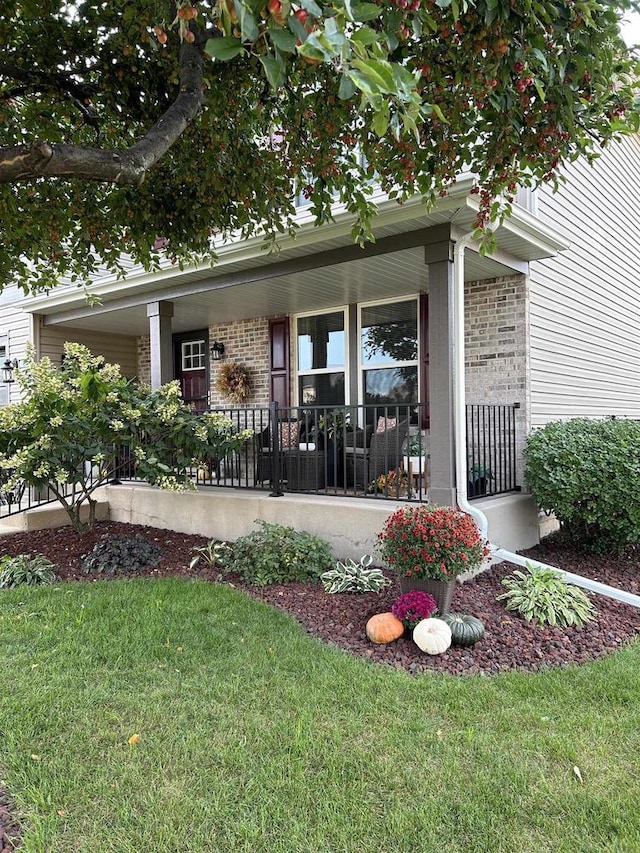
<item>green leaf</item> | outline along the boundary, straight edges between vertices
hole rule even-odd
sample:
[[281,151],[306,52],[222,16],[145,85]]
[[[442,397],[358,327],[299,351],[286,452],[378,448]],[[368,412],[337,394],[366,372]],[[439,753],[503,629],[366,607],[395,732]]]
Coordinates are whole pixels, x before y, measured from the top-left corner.
[[375,32],[374,30],[369,27],[362,27],[351,36],[351,41],[363,45],[370,45],[379,41],[380,39],[380,34]]
[[243,41],[255,41],[259,35],[259,31],[254,17],[250,10],[239,0],[234,0],[234,5],[241,30],[241,36]]
[[373,20],[379,17],[382,12],[382,7],[373,3],[365,3],[367,2],[357,4],[352,7],[353,20],[360,22],[364,22]]
[[383,137],[387,130],[389,122],[389,111],[388,107],[385,103],[383,109],[379,110],[374,116],[372,124],[375,132],[379,137]]
[[[294,53],[296,46],[296,36],[287,30],[274,28],[270,32],[270,36],[277,49],[285,53]],[[308,34],[304,30],[304,37]],[[300,25],[303,30],[305,29]],[[300,39],[302,42],[304,39]]]
[[285,79],[284,68],[284,64],[281,59],[280,59],[268,55],[258,57],[264,68],[268,80],[273,89],[277,89],[283,85]]
[[313,0],[301,0],[301,6],[308,12],[312,15],[317,18],[321,18],[323,14],[322,8]]
[[338,93],[338,97],[342,100],[349,100],[355,94],[356,88],[351,78],[344,73],[341,78]]
[[392,93],[396,91],[396,86],[393,73],[393,68],[390,62],[372,59],[366,60],[354,59],[352,65],[358,69],[363,77],[367,80],[374,91],[386,93]]
[[540,100],[544,101],[546,97],[544,88],[538,78],[534,78],[534,84],[539,96]]
[[221,61],[227,61],[232,59],[244,52],[244,49],[240,40],[232,37],[222,37],[207,40],[205,47],[205,52],[214,59]]

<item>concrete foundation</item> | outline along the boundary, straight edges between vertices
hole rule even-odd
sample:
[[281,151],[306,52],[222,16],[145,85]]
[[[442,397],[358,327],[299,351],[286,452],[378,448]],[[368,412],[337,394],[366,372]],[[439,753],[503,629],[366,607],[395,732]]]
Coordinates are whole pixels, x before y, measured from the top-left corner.
[[[406,502],[289,494],[277,498],[269,497],[266,493],[228,489],[203,489],[196,492],[178,493],[140,485],[109,485],[98,490],[97,518],[149,526],[233,542],[254,530],[256,519],[287,525],[319,536],[328,541],[336,558],[351,558],[357,561],[365,554],[376,555],[377,535],[389,515],[398,507],[407,506]],[[473,503],[487,515],[492,543],[510,551],[517,551],[534,546],[539,540],[539,517],[535,506],[528,495],[513,494],[479,500]],[[0,534],[65,526],[69,516],[55,503],[0,520]]]
[[[265,494],[241,490],[203,490],[192,493],[173,493],[146,486],[108,485],[104,491],[109,504],[111,520],[152,526],[229,541],[233,541],[255,529],[256,520],[281,523],[319,536],[328,541],[335,556],[341,558],[350,557],[357,561],[366,553],[375,554],[377,535],[388,516],[405,502],[376,501],[363,499],[294,495],[272,498]],[[509,550],[528,548],[538,543],[538,517],[536,507],[528,496],[521,494],[482,499],[477,505],[488,516],[490,536],[494,543]]]

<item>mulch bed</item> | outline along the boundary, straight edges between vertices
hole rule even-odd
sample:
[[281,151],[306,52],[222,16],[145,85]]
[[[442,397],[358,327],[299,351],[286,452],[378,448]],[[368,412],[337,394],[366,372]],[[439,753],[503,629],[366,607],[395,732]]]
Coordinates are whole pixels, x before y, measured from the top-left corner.
[[[189,569],[194,547],[207,544],[204,537],[115,522],[99,522],[93,532],[80,536],[67,528],[0,536],[0,555],[43,554],[57,566],[57,577],[67,581],[89,581],[80,568],[80,560],[105,535],[139,535],[158,544],[165,555],[156,567],[139,573],[153,577],[176,575],[226,582],[294,616],[308,633],[345,652],[412,673],[446,673],[457,676],[490,675],[511,670],[533,671],[591,661],[618,649],[640,633],[640,610],[601,596],[593,596],[597,619],[583,628],[558,628],[537,626],[507,611],[495,598],[504,590],[500,581],[515,568],[503,562],[455,589],[452,610],[477,616],[485,623],[486,637],[472,648],[452,648],[436,658],[423,654],[408,636],[388,645],[373,645],[366,639],[365,626],[369,616],[389,610],[400,593],[397,582],[391,574],[392,585],[381,594],[326,594],[320,584],[296,583],[259,588],[245,587],[236,576],[223,577],[202,562],[194,570]],[[529,557],[640,595],[640,548],[631,549],[626,555],[581,555],[551,536],[535,548],[522,553]],[[11,820],[11,806],[6,792],[0,787],[0,853],[11,851],[10,836],[19,837],[17,822]]]

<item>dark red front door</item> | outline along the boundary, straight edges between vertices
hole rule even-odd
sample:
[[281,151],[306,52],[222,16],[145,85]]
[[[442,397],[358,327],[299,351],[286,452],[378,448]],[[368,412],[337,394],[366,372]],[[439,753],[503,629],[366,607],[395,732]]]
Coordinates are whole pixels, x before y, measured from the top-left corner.
[[180,384],[184,402],[197,412],[205,411],[209,404],[208,333],[206,329],[173,336],[175,375]]

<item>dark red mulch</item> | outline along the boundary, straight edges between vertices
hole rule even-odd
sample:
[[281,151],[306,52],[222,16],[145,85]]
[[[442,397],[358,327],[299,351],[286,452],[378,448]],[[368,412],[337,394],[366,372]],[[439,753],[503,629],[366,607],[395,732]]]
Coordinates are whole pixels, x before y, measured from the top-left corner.
[[[294,616],[309,633],[346,652],[413,673],[438,672],[456,675],[489,675],[510,670],[538,670],[593,660],[619,648],[640,633],[640,611],[600,595],[593,598],[598,618],[583,629],[563,629],[536,626],[508,612],[496,598],[504,590],[499,581],[516,567],[503,563],[456,588],[452,610],[473,615],[485,622],[486,637],[469,649],[452,648],[438,657],[425,656],[408,637],[384,646],[374,646],[366,639],[365,626],[370,615],[388,610],[400,592],[396,580],[384,593],[357,595],[349,594],[327,595],[320,585],[298,583],[260,588],[246,588],[235,578],[228,578],[236,587]],[[154,568],[141,573],[153,577],[176,575],[214,580],[220,576],[203,563],[194,570],[189,569],[194,547],[206,544],[207,538],[148,527],[101,521],[92,533],[79,536],[67,528],[0,536],[0,555],[43,554],[56,564],[58,577],[64,580],[90,580],[80,571],[80,559],[105,535],[140,535],[159,544],[164,554],[162,561]],[[640,593],[640,549],[634,549],[626,555],[587,556],[574,552],[551,537],[539,546],[524,553],[530,557],[635,593]],[[6,792],[0,789],[0,853],[12,851],[9,837],[19,837],[19,826],[11,817],[11,806]]]
[[9,853],[18,847],[21,833],[21,828],[19,823],[13,816],[15,811],[11,800],[6,790],[0,782],[0,853]]
[[[408,637],[386,646],[375,646],[366,639],[365,626],[370,615],[388,610],[399,593],[397,582],[380,594],[326,594],[320,584],[296,583],[258,588],[246,587],[236,578],[227,578],[238,588],[291,614],[312,634],[345,651],[412,672],[438,671],[453,674],[492,674],[513,669],[534,670],[592,660],[618,648],[640,632],[640,611],[602,596],[594,596],[598,619],[582,629],[565,629],[536,626],[507,611],[496,598],[504,589],[499,581],[516,567],[503,563],[457,587],[452,606],[453,611],[472,614],[485,622],[486,638],[470,649],[452,648],[438,657],[425,656]],[[0,554],[38,553],[46,556],[57,565],[57,576],[65,580],[90,580],[80,570],[80,559],[105,535],[140,535],[159,544],[165,556],[157,566],[141,573],[150,576],[180,575],[215,580],[221,577],[202,562],[195,570],[188,569],[194,547],[206,544],[207,538],[148,527],[101,521],[92,533],[79,536],[67,528],[37,531],[0,537]],[[569,549],[551,537],[525,555],[636,593],[640,593],[640,549],[633,549],[625,557],[581,555]]]

